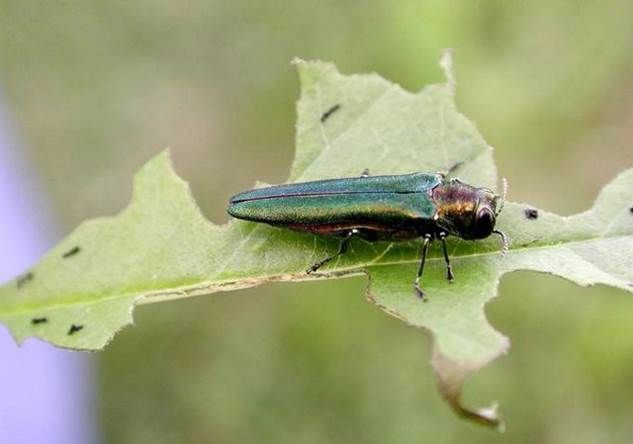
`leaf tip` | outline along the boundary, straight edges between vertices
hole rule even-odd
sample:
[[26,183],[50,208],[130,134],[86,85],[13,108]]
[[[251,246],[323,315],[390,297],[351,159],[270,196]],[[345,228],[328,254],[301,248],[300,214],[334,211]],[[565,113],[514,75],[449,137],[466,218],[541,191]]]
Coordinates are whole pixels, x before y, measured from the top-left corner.
[[165,147],[161,152],[157,154],[146,163],[141,169],[141,171],[149,166],[154,164],[165,165],[172,167],[171,147]]
[[455,92],[456,83],[453,71],[453,50],[450,48],[445,48],[442,52],[440,59],[439,64],[442,69],[446,79],[446,83],[452,94]]
[[296,57],[291,61],[292,65],[296,66],[299,76],[300,83],[302,91],[320,83],[329,78],[333,79],[340,75],[335,63],[318,60],[306,60]]
[[173,165],[170,148],[165,148],[165,149],[153,157],[142,166],[134,176],[134,185],[136,186],[145,181],[151,178],[155,173],[168,171],[173,172]]
[[[461,398],[463,385],[466,377],[476,369],[456,362],[443,355],[437,348],[437,344],[433,348],[432,360],[431,360],[436,378],[436,385],[441,395],[455,413],[464,418],[495,429],[500,432],[505,431],[505,424],[498,410],[498,405],[495,401],[488,407],[476,408],[468,407],[463,403]],[[506,340],[503,353],[507,350],[510,342]]]

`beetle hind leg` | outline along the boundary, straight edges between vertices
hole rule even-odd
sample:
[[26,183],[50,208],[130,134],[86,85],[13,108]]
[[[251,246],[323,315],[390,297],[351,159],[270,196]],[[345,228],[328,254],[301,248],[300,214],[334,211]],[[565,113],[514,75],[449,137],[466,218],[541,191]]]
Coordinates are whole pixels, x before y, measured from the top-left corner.
[[348,249],[350,240],[353,236],[359,234],[359,230],[353,229],[346,233],[344,239],[341,241],[338,252],[314,264],[307,269],[306,272],[308,274],[315,272],[319,269],[324,265],[335,259],[340,256],[346,253]]
[[454,177],[455,172],[459,169],[464,165],[464,161],[459,161],[454,164],[444,173],[446,177]]

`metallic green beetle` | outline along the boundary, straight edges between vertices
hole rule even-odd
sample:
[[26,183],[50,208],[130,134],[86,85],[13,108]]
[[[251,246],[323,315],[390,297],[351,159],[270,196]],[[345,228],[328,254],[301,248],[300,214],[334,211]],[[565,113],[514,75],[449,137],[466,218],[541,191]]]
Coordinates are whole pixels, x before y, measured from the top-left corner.
[[367,170],[359,177],[333,179],[273,186],[239,193],[231,198],[227,211],[233,217],[320,235],[342,237],[338,252],[312,265],[306,272],[311,273],[346,252],[351,238],[356,236],[367,241],[400,241],[418,238],[423,239],[419,269],[414,283],[415,294],[425,299],[420,284],[429,244],[436,239],[441,241],[447,269],[447,278],[450,282],[454,278],[447,251],[445,239],[448,234],[469,240],[484,239],[494,233],[501,237],[504,252],[507,247],[507,240],[503,232],[495,229],[496,218],[503,207],[504,198],[497,195],[490,189],[474,187],[440,173],[417,173],[402,175],[369,176]]

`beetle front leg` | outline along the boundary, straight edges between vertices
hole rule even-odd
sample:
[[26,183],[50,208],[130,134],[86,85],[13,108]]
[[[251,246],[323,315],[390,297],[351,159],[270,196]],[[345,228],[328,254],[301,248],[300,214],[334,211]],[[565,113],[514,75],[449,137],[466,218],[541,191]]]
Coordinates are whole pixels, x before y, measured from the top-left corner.
[[454,279],[454,276],[447,251],[446,243],[445,239],[446,237],[446,233],[442,232],[439,235],[441,242],[442,240],[442,245],[444,257],[446,265],[447,275],[447,280],[452,283]]
[[350,240],[353,236],[358,234],[360,230],[352,229],[346,233],[345,238],[341,242],[339,247],[339,251],[335,254],[324,259],[314,264],[306,270],[306,274],[311,274],[327,263],[340,256],[347,252]]
[[422,248],[421,259],[418,271],[416,278],[414,282],[414,288],[416,295],[422,299],[423,301],[427,300],[424,293],[419,284],[424,270],[424,267],[428,249],[430,243],[432,238],[430,234],[425,234]]

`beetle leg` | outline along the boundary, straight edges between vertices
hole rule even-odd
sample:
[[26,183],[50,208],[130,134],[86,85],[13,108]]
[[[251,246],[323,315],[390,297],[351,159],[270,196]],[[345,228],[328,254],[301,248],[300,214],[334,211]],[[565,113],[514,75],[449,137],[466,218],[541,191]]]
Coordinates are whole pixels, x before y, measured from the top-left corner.
[[361,174],[360,176],[361,178],[365,178],[370,176],[370,172],[369,168],[365,168]]
[[340,256],[346,253],[348,249],[349,243],[351,238],[359,233],[359,229],[352,229],[346,233],[344,238],[341,242],[339,247],[339,251],[335,254],[324,259],[314,264],[306,270],[307,274],[313,273],[314,272],[327,263]]
[[451,166],[445,174],[446,177],[452,177],[457,170],[464,164],[464,161],[459,161]]
[[447,279],[449,282],[453,282],[454,278],[450,261],[447,251],[446,243],[445,239],[446,237],[446,233],[442,232],[439,234],[440,240],[441,238],[442,244],[443,252],[446,265],[447,275]]
[[421,259],[417,275],[414,284],[414,289],[418,297],[420,297],[424,301],[426,301],[425,295],[419,284],[423,273],[428,247],[431,241],[431,234],[425,234],[424,239],[421,250]]

